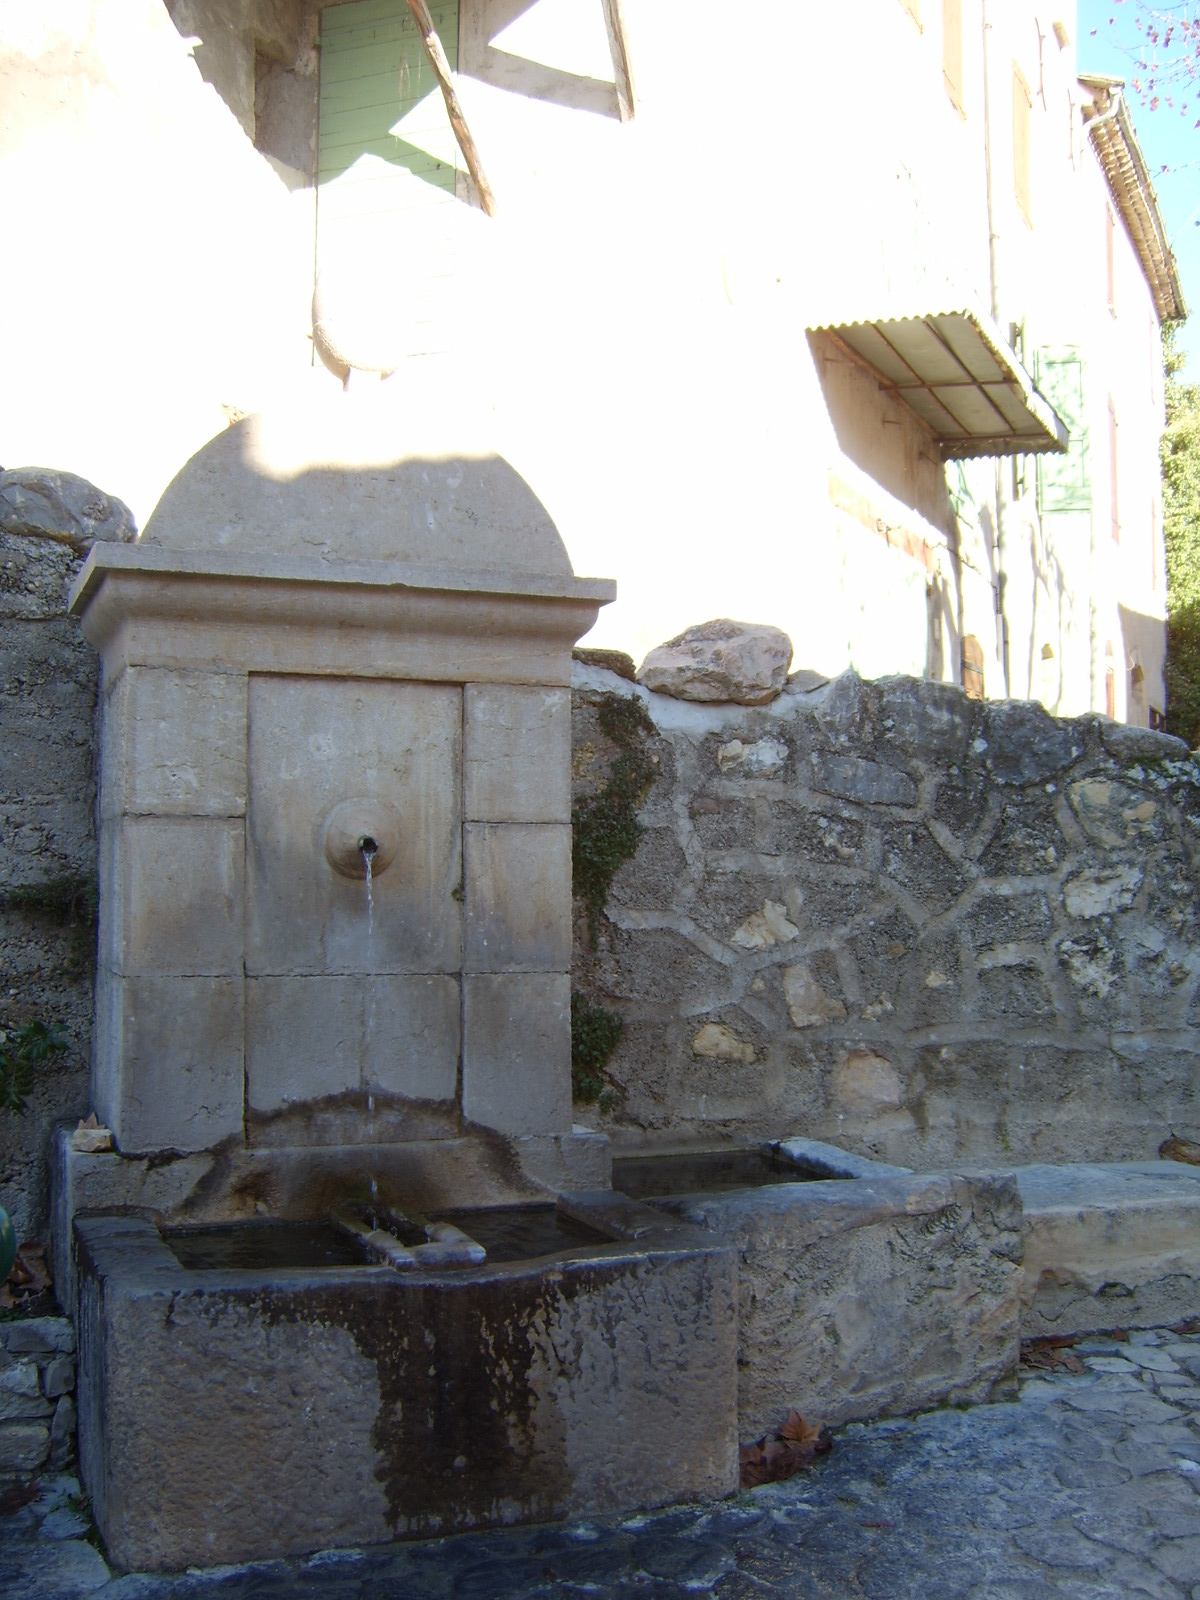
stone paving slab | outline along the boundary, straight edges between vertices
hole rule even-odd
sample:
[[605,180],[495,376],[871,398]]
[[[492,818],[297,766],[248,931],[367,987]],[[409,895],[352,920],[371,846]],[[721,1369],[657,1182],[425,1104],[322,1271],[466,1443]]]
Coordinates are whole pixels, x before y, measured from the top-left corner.
[[62,1476],[41,1480],[37,1500],[0,1519],[0,1595],[36,1600],[580,1600],[672,1600],[709,1596],[717,1600],[1032,1600],[1200,1599],[1200,1337],[1163,1330],[1134,1333],[1127,1341],[1091,1336],[1074,1348],[1086,1371],[1024,1371],[1019,1401],[849,1426],[838,1433],[832,1453],[807,1474],[718,1503],[603,1522],[579,1522],[166,1576],[112,1575],[92,1540],[76,1482]]

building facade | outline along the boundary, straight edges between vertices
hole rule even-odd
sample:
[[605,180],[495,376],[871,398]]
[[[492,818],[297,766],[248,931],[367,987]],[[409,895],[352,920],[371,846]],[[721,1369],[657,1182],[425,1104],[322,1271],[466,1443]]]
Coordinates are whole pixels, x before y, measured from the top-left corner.
[[771,2],[748,39],[713,0],[445,0],[431,7],[485,188],[469,172],[407,0],[83,0],[52,8],[17,0],[0,21],[0,179],[25,235],[0,266],[6,369],[0,388],[4,465],[62,465],[128,500],[143,523],[182,461],[234,417],[305,389],[337,387],[313,347],[312,294],[317,279],[319,322],[416,403],[454,400],[538,492],[561,530],[577,572],[616,576],[620,592],[589,640],[637,656],[687,625],[721,614],[785,627],[799,668],[911,672],[1141,723],[1163,712],[1164,585],[1157,439],[1162,423],[1160,320],[1182,314],[1182,298],[1119,86],[1076,77],[1074,6],[988,0],[866,0],[838,9]]

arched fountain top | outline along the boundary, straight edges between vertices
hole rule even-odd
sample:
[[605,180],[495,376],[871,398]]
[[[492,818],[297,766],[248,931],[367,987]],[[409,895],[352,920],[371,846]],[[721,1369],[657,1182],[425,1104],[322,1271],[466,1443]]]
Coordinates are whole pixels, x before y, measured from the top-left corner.
[[302,404],[245,417],[205,445],[188,461],[167,488],[141,536],[140,546],[182,552],[239,557],[306,557],[332,562],[397,562],[448,569],[571,576],[568,553],[549,514],[518,472],[491,445],[485,424],[470,418],[469,408],[419,404],[413,396],[379,394],[306,397]]

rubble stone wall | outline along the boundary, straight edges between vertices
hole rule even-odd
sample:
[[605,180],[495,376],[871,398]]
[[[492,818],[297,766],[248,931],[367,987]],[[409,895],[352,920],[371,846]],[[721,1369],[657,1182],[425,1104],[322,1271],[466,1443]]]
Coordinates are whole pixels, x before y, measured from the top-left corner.
[[75,1342],[73,1325],[67,1317],[45,1316],[0,1322],[0,1485],[13,1478],[45,1469],[63,1470],[75,1455]]
[[66,1045],[35,1068],[25,1114],[0,1108],[0,1203],[10,1214],[19,1240],[39,1234],[46,1219],[46,1151],[55,1121],[86,1114],[92,1007],[96,863],[93,723],[99,660],[65,613],[65,587],[81,563],[70,547],[53,539],[0,533],[0,1030],[8,1034],[34,1021],[59,1031]]
[[643,830],[635,855],[618,869],[599,919],[577,906],[574,981],[587,1006],[619,1015],[624,1029],[602,1072],[607,1094],[577,1112],[624,1144],[670,1146],[804,1135],[912,1167],[1153,1157],[1166,1137],[1200,1138],[1196,1059],[1200,1018],[1200,767],[1180,741],[1090,717],[1060,722],[1031,702],[972,702],[955,686],[898,677],[865,684],[851,673],[808,691],[796,681],[766,708],[686,704],[652,694],[599,667],[576,665],[573,778],[578,802],[602,793],[613,765],[611,697],[638,697],[650,715],[642,746],[655,774],[639,814]]

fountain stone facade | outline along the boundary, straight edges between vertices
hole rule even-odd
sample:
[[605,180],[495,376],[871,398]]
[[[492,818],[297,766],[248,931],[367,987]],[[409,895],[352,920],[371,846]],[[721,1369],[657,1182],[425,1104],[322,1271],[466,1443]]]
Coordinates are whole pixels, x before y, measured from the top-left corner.
[[[93,1103],[123,1157],[222,1151],[226,1209],[295,1210],[286,1152],[303,1152],[309,1174],[346,1157],[360,1171],[400,1145],[418,1152],[474,1138],[483,1165],[503,1165],[555,1187],[605,1180],[603,1140],[572,1132],[570,1077],[570,652],[615,586],[576,578],[548,512],[500,456],[446,446],[446,429],[410,408],[346,397],[238,422],[183,467],[136,545],[97,547],[74,588],[70,605],[102,657],[101,917]],[[452,1165],[460,1204],[492,1198],[467,1160]]]

